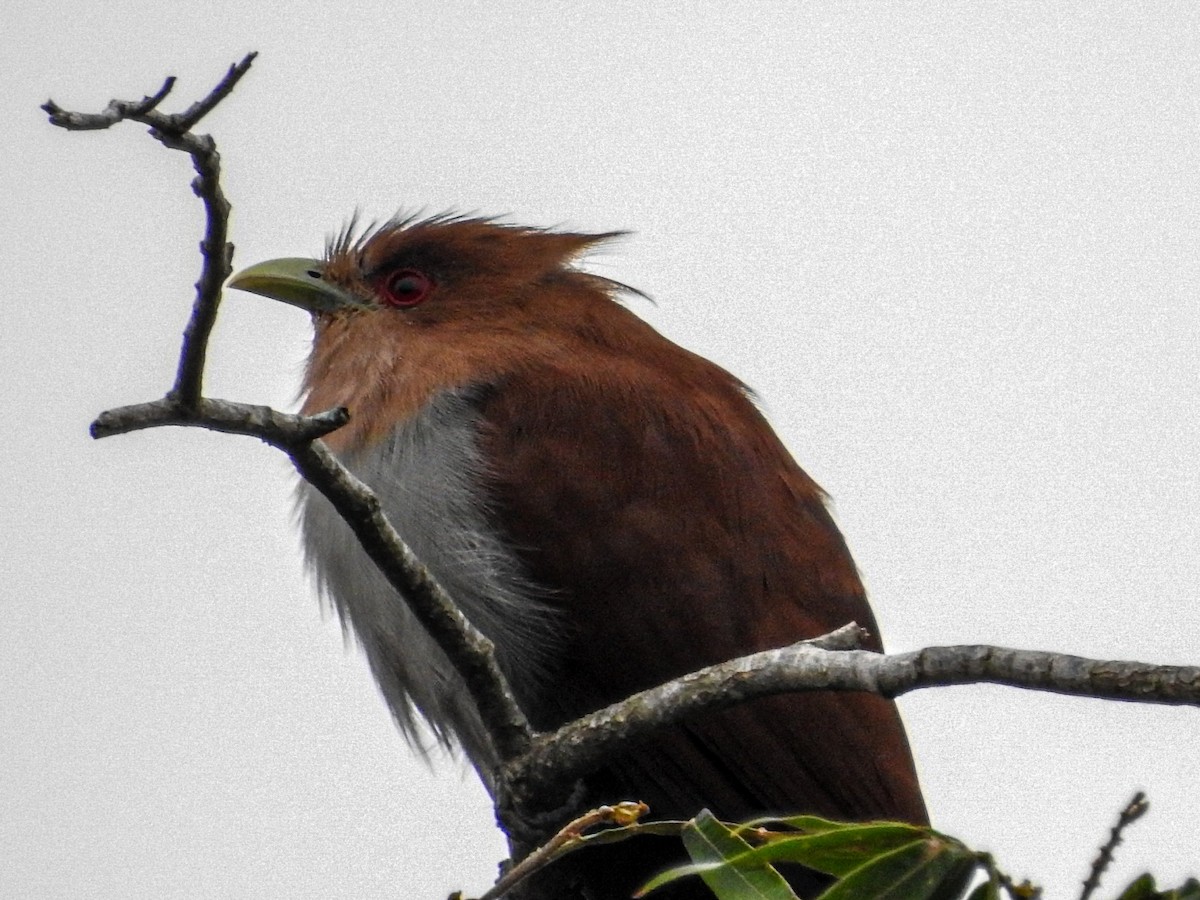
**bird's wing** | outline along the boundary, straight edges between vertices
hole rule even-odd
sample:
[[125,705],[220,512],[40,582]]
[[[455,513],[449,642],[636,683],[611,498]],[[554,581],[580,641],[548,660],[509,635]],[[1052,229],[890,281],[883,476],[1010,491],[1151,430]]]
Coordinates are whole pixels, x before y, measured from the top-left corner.
[[[494,524],[570,622],[552,679],[525,704],[536,726],[547,728],[704,665],[824,633],[852,620],[876,630],[857,572],[818,487],[797,467],[738,383],[714,365],[703,377],[679,377],[616,358],[585,367],[530,369],[509,376],[481,396],[481,442]],[[591,780],[601,802],[644,799],[658,817],[689,817],[703,807],[734,820],[763,813],[807,812],[843,819],[895,818],[923,823],[926,816],[905,734],[894,704],[875,695],[831,693],[794,694],[760,699],[664,731],[614,762]]]

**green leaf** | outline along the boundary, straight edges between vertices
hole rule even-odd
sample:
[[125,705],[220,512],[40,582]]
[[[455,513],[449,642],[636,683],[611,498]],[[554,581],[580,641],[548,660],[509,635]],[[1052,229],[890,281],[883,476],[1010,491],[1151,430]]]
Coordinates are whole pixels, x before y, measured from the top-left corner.
[[688,823],[682,833],[684,844],[693,861],[692,865],[675,868],[659,875],[641,888],[635,895],[639,897],[670,882],[686,876],[699,875],[719,900],[798,900],[781,875],[765,863],[742,863],[752,849],[743,839],[705,810]]
[[879,855],[847,875],[821,895],[821,900],[927,900],[949,900],[962,897],[977,867],[976,857],[959,842],[939,836],[929,836]]
[[846,875],[880,855],[918,841],[930,838],[934,834],[930,830],[897,823],[846,824],[817,834],[775,837],[753,851],[753,858],[765,862],[795,862],[825,873],[840,877]]
[[1189,879],[1178,888],[1159,891],[1156,886],[1154,877],[1148,873],[1140,876],[1130,883],[1127,887],[1119,896],[1118,900],[1200,900],[1200,882],[1195,879]]
[[726,863],[700,874],[706,884],[720,900],[751,898],[766,900],[796,900],[795,895],[781,875],[768,865],[732,865],[728,861],[745,854],[753,848],[706,810],[693,819],[682,835],[685,847],[696,863]]
[[668,869],[655,876],[637,889],[633,894],[633,898],[642,898],[663,886],[686,877],[697,875],[725,864],[723,863],[708,863],[706,864],[689,864]]
[[815,834],[845,828],[846,823],[825,819],[821,817],[810,815],[796,815],[784,817],[765,817],[748,821],[737,828],[738,832],[782,824],[794,830],[810,834]]
[[1130,883],[1119,896],[1118,900],[1151,900],[1159,895],[1155,887],[1155,879],[1147,873],[1140,876]]

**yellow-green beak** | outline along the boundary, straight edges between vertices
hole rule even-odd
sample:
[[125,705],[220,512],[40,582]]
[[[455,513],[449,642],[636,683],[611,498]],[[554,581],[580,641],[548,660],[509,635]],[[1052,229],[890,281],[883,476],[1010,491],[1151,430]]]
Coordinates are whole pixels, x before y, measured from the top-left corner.
[[320,260],[301,258],[280,258],[266,261],[253,265],[235,274],[227,283],[228,287],[254,293],[299,307],[314,313],[332,312],[350,306],[362,305],[353,296],[322,278],[324,265]]

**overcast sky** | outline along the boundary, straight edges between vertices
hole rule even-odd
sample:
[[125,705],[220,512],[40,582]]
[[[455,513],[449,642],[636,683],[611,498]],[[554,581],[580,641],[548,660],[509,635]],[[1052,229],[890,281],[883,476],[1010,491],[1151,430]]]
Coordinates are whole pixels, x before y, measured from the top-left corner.
[[[206,124],[222,150],[239,266],[273,256],[315,254],[357,206],[373,217],[405,209],[477,211],[528,224],[635,232],[592,265],[654,297],[632,307],[674,340],[723,364],[750,384],[796,458],[827,490],[866,580],[890,650],[979,642],[1169,663],[1198,663],[1200,558],[1198,226],[1200,222],[1200,5],[1183,3],[903,3],[379,2],[372,5],[126,2],[49,2],[0,13],[3,135],[0,380],[10,453],[0,519],[0,897],[431,898],[485,889],[503,850],[485,795],[463,764],[436,753],[427,766],[398,737],[360,656],[320,608],[301,564],[291,510],[294,476],[283,456],[251,440],[175,428],[92,442],[86,426],[102,408],[159,397],[169,385],[197,271],[202,209],[189,190],[189,164],[128,125],[100,134],[53,130],[36,107],[48,97],[83,111],[154,91],[168,73],[180,78],[170,111],[194,101],[249,49],[262,52],[252,72]],[[929,690],[901,701],[935,823],[1060,897],[1071,897],[1121,805],[1142,788],[1153,806],[1119,851],[1107,894],[1149,867],[1167,884],[1197,874],[1198,711],[1105,703],[993,688]],[[301,312],[236,292],[227,298],[211,349],[208,389],[215,396],[292,408],[310,329]]]

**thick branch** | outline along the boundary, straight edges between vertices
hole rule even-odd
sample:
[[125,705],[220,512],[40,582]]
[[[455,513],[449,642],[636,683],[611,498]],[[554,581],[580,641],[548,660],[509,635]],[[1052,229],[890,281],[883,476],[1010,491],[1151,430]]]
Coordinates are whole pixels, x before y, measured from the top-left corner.
[[1200,667],[1152,665],[1148,663],[1094,660],[1063,654],[988,646],[937,647],[889,656],[867,651],[829,649],[828,638],[844,635],[845,628],[828,636],[718,664],[645,691],[568,724],[554,733],[539,735],[530,754],[510,765],[505,773],[517,804],[571,782],[599,766],[605,758],[656,730],[700,712],[728,707],[762,695],[811,690],[862,691],[893,697],[921,688],[947,685],[990,683],[1095,698],[1153,703],[1200,706]]

